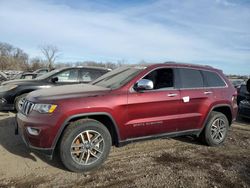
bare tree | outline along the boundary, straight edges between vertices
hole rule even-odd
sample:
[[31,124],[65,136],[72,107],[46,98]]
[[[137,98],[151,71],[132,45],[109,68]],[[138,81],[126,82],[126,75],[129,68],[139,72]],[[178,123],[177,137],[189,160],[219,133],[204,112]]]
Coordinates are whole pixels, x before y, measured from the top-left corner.
[[18,70],[27,70],[29,65],[28,64],[28,54],[25,53],[22,49],[12,46],[11,44],[0,42],[0,66],[1,70],[13,69]]
[[50,70],[53,69],[53,66],[55,62],[58,57],[59,53],[58,55],[59,51],[58,48],[56,46],[52,45],[44,45],[46,46],[41,46],[40,49],[42,53],[45,57],[47,62],[48,67]]

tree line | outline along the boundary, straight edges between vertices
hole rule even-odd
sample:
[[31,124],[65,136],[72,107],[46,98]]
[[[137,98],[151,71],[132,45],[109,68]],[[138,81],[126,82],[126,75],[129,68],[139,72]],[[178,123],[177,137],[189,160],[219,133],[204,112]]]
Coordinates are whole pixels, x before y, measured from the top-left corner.
[[39,47],[40,51],[43,56],[43,58],[36,57],[34,58],[29,58],[29,55],[21,49],[10,44],[2,42],[0,42],[0,70],[7,70],[28,71],[32,71],[36,70],[40,68],[46,68],[53,69],[63,67],[68,67],[73,65],[76,66],[93,66],[104,67],[112,69],[114,69],[118,67],[126,64],[125,60],[121,60],[115,63],[111,62],[97,62],[93,61],[73,62],[64,63],[60,62],[57,62],[59,55],[60,51],[59,50],[56,46],[52,45],[47,45],[41,46]]

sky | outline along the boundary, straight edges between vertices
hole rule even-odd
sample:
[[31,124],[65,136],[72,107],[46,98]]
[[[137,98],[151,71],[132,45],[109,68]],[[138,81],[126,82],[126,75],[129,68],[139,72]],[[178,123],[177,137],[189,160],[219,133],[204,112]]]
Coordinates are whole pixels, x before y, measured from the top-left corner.
[[31,57],[42,57],[39,46],[51,44],[57,46],[60,51],[59,62],[93,61],[112,62],[122,61],[128,63],[136,63],[143,61],[154,63],[161,63],[167,61],[173,61],[189,63],[210,65],[223,70],[224,73],[231,74],[239,74],[250,75],[250,0],[136,0],[21,0],[0,0],[0,41],[9,43],[24,50]]

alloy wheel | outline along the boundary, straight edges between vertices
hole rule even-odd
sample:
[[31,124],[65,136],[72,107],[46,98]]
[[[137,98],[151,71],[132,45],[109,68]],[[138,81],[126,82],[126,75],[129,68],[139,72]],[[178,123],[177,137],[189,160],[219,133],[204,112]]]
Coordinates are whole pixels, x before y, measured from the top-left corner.
[[226,134],[226,121],[225,123],[224,119],[220,118],[218,118],[212,123],[211,130],[211,138],[217,143],[221,143],[219,142],[223,141],[224,138]]
[[101,134],[96,131],[92,130],[87,130],[77,135],[73,141],[71,145],[71,156],[76,163],[82,165],[89,165],[95,163],[101,156],[104,150],[104,140]]

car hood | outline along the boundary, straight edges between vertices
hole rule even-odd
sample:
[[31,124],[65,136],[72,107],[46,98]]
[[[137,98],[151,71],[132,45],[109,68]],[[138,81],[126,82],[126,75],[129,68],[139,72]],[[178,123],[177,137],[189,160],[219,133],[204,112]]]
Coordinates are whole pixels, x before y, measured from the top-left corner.
[[2,85],[11,85],[9,84],[14,85],[36,85],[42,81],[40,80],[30,80],[20,79],[16,79],[18,80],[13,80],[2,82]]
[[54,100],[69,99],[76,98],[91,97],[96,96],[103,95],[111,90],[111,89],[98,86],[94,85],[86,84],[76,84],[72,85],[58,86],[46,89],[38,90],[32,92],[28,95],[27,99],[33,101],[42,100],[40,101],[49,100]]

